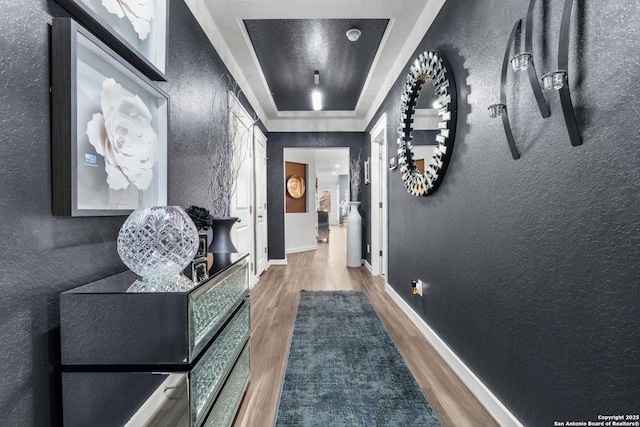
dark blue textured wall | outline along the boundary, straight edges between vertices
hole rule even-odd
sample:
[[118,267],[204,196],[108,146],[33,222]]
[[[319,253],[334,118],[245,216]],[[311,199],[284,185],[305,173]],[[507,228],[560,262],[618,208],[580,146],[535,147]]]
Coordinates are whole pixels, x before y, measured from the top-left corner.
[[[557,93],[546,94],[552,117],[541,119],[526,75],[508,74],[509,112],[521,160],[511,159],[501,121],[488,118],[487,105],[498,101],[501,64],[509,34],[516,20],[525,17],[529,1],[448,0],[416,52],[438,49],[451,63],[459,91],[457,135],[452,160],[441,188],[429,198],[414,198],[405,191],[397,171],[389,174],[390,284],[526,426],[550,426],[554,420],[596,420],[599,414],[636,414],[640,405],[640,215],[640,123],[637,110],[640,103],[640,70],[638,66],[640,4],[623,0],[575,2],[571,34],[570,81],[584,145],[571,147]],[[559,21],[564,2],[545,0],[535,4],[534,54],[539,76],[556,68]],[[376,117],[383,112],[397,118],[406,67]],[[419,277],[427,283],[423,298],[411,296],[410,282]],[[389,152],[395,152],[395,125],[388,127]]]
[[[334,132],[284,133],[273,132],[269,134],[269,139],[267,147],[267,168],[269,172],[267,178],[269,252],[269,259],[285,259],[285,221],[284,202],[285,192],[284,169],[284,148],[293,147],[318,147],[322,148],[341,147],[350,147],[350,155],[352,159],[356,158],[361,149],[361,164],[370,154],[368,134],[357,132]],[[363,217],[363,259],[365,255],[366,243],[370,243],[370,233],[367,225],[370,220],[366,212],[369,210],[370,196],[369,186],[364,186],[364,179],[362,175],[361,184],[361,193],[359,198],[361,202],[361,213]],[[366,259],[370,262],[369,253]]]
[[[54,1],[23,2],[0,0],[0,144],[2,148],[0,159],[0,261],[2,276],[0,287],[0,361],[4,374],[0,380],[0,425],[41,427],[58,424],[59,373],[56,368],[58,357],[59,294],[65,290],[126,270],[116,253],[116,236],[125,217],[77,218],[55,218],[51,216],[51,172],[49,36],[51,16],[68,16]],[[225,116],[222,109],[211,110],[210,101],[215,91],[222,88],[222,98],[227,99],[220,77],[228,71],[182,0],[171,0],[167,82],[158,85],[170,94],[169,165],[169,203],[184,206],[195,204],[207,206],[205,127],[208,121]]]
[[9,0],[0,0],[1,33],[0,67],[0,136],[2,151],[0,158],[0,237],[0,261],[2,276],[0,287],[0,363],[4,373],[0,379],[0,424],[15,426],[54,426],[59,412],[57,404],[58,384],[55,366],[57,354],[58,294],[70,288],[125,269],[116,252],[115,238],[123,218],[55,218],[51,216],[51,170],[49,38],[51,15],[64,16],[64,11],[54,3],[42,1],[28,4]]

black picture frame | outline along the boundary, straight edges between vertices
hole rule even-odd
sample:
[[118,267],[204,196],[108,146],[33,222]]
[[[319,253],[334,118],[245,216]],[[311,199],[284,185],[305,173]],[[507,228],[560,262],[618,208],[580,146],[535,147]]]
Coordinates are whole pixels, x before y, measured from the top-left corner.
[[207,232],[203,230],[199,232],[199,244],[198,249],[194,258],[194,259],[198,260],[196,259],[206,258],[209,244],[208,240],[208,236]]
[[[144,75],[71,18],[53,18],[52,25],[51,67],[52,71],[52,173],[53,189],[52,210],[53,216],[106,216],[127,215],[140,206],[167,205],[167,149],[169,106],[169,96],[157,87]],[[154,132],[154,137],[134,140],[146,142],[144,149],[153,154],[144,159],[153,159],[147,164],[149,183],[145,185],[126,181],[127,188],[115,189],[109,181],[110,175],[105,157],[99,153],[89,134],[89,123],[105,115],[103,101],[104,85],[107,80],[112,80],[122,94],[123,103],[137,98],[138,105],[144,104],[150,122],[135,122],[132,115],[121,115],[123,123],[116,123],[118,131],[138,132],[128,122],[147,132]],[[105,124],[104,135],[108,134]]]
[[369,185],[370,183],[370,158],[368,157],[364,162],[364,181],[365,185]]
[[141,40],[130,20],[125,16],[121,18],[107,10],[102,4],[101,0],[55,0],[93,33],[152,80],[166,81],[167,50],[168,38],[169,0],[153,0],[154,19],[150,20],[150,30],[147,36]]

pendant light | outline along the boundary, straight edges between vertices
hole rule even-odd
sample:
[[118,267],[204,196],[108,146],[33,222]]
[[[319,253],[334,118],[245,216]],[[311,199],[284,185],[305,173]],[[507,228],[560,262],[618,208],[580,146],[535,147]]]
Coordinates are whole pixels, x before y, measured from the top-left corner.
[[320,91],[318,90],[319,80],[319,71],[315,69],[314,74],[314,80],[316,88],[315,89],[312,93],[312,107],[314,111],[318,111],[322,109],[322,95]]

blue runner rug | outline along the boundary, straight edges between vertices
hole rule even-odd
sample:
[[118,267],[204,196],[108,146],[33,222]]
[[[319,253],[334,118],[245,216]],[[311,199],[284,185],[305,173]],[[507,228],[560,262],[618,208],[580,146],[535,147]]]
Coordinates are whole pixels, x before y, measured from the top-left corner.
[[364,291],[326,291],[312,292],[302,291],[300,297],[280,399],[275,426],[355,426],[424,427],[441,425]]

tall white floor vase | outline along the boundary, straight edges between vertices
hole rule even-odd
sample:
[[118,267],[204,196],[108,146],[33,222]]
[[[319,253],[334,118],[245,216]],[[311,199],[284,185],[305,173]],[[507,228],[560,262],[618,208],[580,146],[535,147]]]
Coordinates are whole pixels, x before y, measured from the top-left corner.
[[350,210],[347,221],[347,267],[361,267],[362,263],[362,218],[357,209],[361,202],[349,202]]

